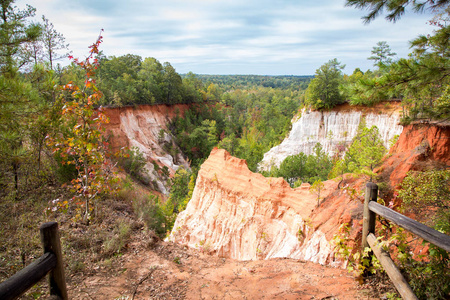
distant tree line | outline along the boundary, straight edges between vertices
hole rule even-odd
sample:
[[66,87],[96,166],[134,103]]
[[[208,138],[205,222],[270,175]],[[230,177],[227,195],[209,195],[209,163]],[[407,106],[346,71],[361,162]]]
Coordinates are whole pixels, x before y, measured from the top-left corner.
[[230,89],[246,89],[258,86],[274,88],[298,90],[305,90],[313,76],[309,75],[302,76],[288,75],[280,76],[258,75],[207,75],[199,74],[195,76],[208,86],[211,82],[212,83],[222,88],[226,87]]

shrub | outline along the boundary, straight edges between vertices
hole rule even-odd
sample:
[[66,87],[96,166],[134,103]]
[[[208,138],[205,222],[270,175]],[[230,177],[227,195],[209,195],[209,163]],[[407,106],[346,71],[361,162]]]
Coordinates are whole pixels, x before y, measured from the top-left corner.
[[137,147],[133,147],[127,150],[123,158],[121,158],[120,163],[124,170],[128,173],[134,178],[144,183],[145,183],[145,175],[148,171],[145,168],[147,161],[142,152]]
[[167,231],[169,231],[173,225],[174,220],[173,211],[173,206],[167,205],[162,204],[158,196],[154,195],[151,195],[147,198],[134,199],[133,204],[133,208],[138,217],[142,219],[145,223],[148,229],[152,230],[160,237],[164,237]]

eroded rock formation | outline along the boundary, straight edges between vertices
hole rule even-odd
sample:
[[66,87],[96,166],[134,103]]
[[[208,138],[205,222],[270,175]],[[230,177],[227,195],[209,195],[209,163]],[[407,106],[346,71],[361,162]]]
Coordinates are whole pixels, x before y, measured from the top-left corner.
[[394,102],[391,103],[379,104],[373,107],[365,107],[349,106],[348,104],[342,105],[330,111],[313,111],[303,110],[300,117],[294,118],[292,122],[292,129],[289,135],[281,144],[274,147],[264,155],[263,159],[259,165],[259,169],[264,170],[268,170],[272,166],[279,166],[286,157],[300,153],[311,154],[314,147],[317,143],[321,144],[326,153],[333,155],[337,150],[339,145],[348,145],[356,135],[358,127],[363,119],[364,119],[368,128],[374,125],[378,127],[380,135],[386,147],[389,148],[391,140],[402,132],[402,126],[398,124],[400,119],[400,108],[398,103]]
[[377,170],[390,184],[392,188],[397,187],[406,176],[409,171],[421,171],[425,170],[446,168],[450,167],[450,124],[438,123],[434,124],[426,123],[414,123],[405,127],[396,144],[390,150],[389,154],[384,161],[382,166]]
[[342,223],[350,223],[357,233],[360,226],[358,222],[362,210],[360,202],[349,199],[344,190],[336,191],[337,181],[325,181],[325,186],[321,193],[321,201],[318,207],[317,195],[310,192],[309,183],[293,190],[283,178],[266,178],[260,174],[251,172],[245,161],[234,157],[224,150],[214,149],[200,169],[193,195],[185,211],[179,213],[169,240],[207,251],[225,257],[241,260],[250,260],[283,257],[302,259],[329,265],[342,266],[344,262],[335,260],[331,241]]
[[105,114],[111,119],[107,126],[106,130],[110,137],[110,141],[115,151],[123,147],[137,147],[147,160],[146,168],[148,171],[149,180],[155,185],[154,187],[164,194],[168,194],[167,183],[168,178],[155,168],[161,169],[167,167],[170,174],[172,174],[181,166],[188,168],[190,167],[175,144],[167,126],[171,119],[178,114],[182,115],[187,108],[186,105],[141,105],[137,107],[131,107],[105,108]]

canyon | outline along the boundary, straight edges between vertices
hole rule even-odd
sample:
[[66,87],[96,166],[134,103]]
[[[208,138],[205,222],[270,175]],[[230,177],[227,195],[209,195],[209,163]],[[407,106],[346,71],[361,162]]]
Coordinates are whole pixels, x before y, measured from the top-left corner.
[[[179,214],[174,227],[167,241],[161,241],[149,231],[138,229],[134,231],[126,253],[114,258],[114,264],[105,263],[82,272],[78,272],[70,279],[69,288],[73,299],[129,298],[134,299],[214,299],[218,297],[229,299],[378,299],[386,295],[386,286],[360,285],[351,274],[341,268],[348,263],[335,254],[333,237],[340,234],[343,225],[348,226],[349,247],[357,251],[360,247],[363,191],[366,180],[346,174],[339,190],[336,180],[326,180],[319,202],[307,183],[293,190],[282,178],[265,178],[260,174],[249,171],[245,161],[232,156],[224,150],[214,149],[201,167],[192,197],[185,210]],[[389,184],[389,190],[395,190],[409,171],[414,171],[450,167],[450,124],[421,122],[404,126],[398,139],[384,159],[382,165],[376,170],[382,181]],[[114,148],[132,145],[142,148],[151,165],[155,159],[173,170],[183,165],[181,158],[175,158],[158,145],[160,129],[167,130],[168,121],[176,115],[176,108],[152,106],[144,108],[142,112],[137,108],[106,109],[112,121],[108,126]],[[390,195],[381,195],[386,201]]]
[[[325,181],[320,197],[312,191],[310,185],[306,183],[294,190],[281,178],[267,178],[248,169],[245,161],[234,157],[224,150],[214,149],[201,167],[192,197],[185,210],[179,214],[168,240],[223,257],[246,261],[277,258],[293,258],[336,267],[345,267],[347,262],[336,254],[334,238],[342,234],[342,225],[349,227],[348,238],[351,247],[356,252],[359,248],[362,226],[363,190],[368,178],[361,177],[357,178],[350,174],[344,175],[342,188],[338,188],[338,179]],[[391,112],[394,117],[381,113],[375,116],[369,111],[345,111],[341,117],[339,111],[309,113],[316,116],[327,114],[335,119],[354,120],[335,127],[356,131],[359,122],[353,121],[364,116],[368,125],[384,124],[380,132],[386,143],[399,133],[398,140],[385,157],[383,163],[377,170],[380,175],[379,180],[387,184],[379,193],[388,202],[392,192],[411,170],[419,171],[450,166],[450,127],[446,124],[415,123],[404,127],[397,124],[399,111],[394,108]],[[301,123],[304,133],[293,125],[299,137],[311,134],[314,124],[305,125],[304,121],[296,121]],[[340,131],[335,131],[336,136],[343,136]],[[295,142],[291,139],[284,147]],[[306,149],[308,145],[303,144],[301,149]],[[291,132],[288,139],[294,136]]]
[[[293,258],[336,267],[345,267],[347,263],[335,254],[333,239],[338,234],[343,223],[350,228],[349,238],[356,249],[360,239],[362,210],[362,202],[365,179],[346,174],[340,189],[337,180],[327,180],[319,196],[311,191],[309,183],[293,190],[282,178],[267,178],[249,170],[245,161],[234,157],[223,149],[214,149],[200,168],[192,197],[185,210],[179,214],[169,237],[170,241],[222,257],[246,261],[276,258]],[[450,127],[445,124],[413,124],[403,127],[399,125],[400,107],[396,102],[381,104],[371,108],[352,107],[344,105],[327,112],[302,112],[301,116],[293,119],[292,131],[284,141],[266,154],[261,166],[267,166],[299,151],[309,154],[316,143],[320,142],[329,154],[334,154],[336,145],[350,143],[363,119],[367,126],[377,125],[386,147],[396,135],[400,136],[377,171],[391,190],[396,188],[409,171],[450,166]],[[155,168],[156,163],[161,168],[166,166],[171,176],[180,167],[189,168],[188,164],[176,146],[167,126],[177,114],[182,115],[188,106],[168,106],[160,105],[105,109],[110,121],[107,128],[113,148],[136,147],[144,154],[150,175],[158,190],[164,194],[168,193],[168,177],[161,176]]]

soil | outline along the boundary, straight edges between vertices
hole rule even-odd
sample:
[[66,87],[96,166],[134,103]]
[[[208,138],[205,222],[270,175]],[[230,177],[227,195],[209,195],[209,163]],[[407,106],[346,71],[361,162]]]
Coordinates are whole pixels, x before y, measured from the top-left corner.
[[378,299],[369,297],[370,291],[362,287],[346,270],[323,266],[314,263],[290,259],[276,259],[253,261],[239,261],[217,257],[196,249],[191,249],[169,242],[158,241],[154,238],[149,238],[150,242],[136,241],[128,245],[128,251],[122,256],[114,258],[110,266],[104,264],[74,275],[67,279],[70,299]]

